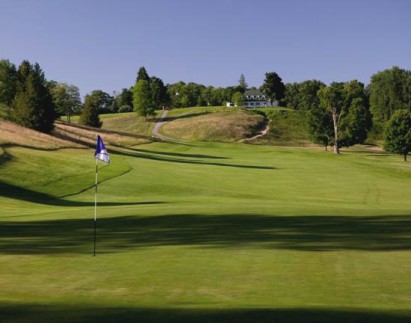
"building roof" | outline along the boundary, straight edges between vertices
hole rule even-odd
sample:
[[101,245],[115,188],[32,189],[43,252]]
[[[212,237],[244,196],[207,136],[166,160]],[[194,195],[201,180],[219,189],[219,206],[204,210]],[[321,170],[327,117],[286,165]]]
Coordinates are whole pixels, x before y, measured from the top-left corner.
[[267,100],[266,96],[258,90],[246,90],[244,94],[245,101],[246,100],[254,100],[256,101]]

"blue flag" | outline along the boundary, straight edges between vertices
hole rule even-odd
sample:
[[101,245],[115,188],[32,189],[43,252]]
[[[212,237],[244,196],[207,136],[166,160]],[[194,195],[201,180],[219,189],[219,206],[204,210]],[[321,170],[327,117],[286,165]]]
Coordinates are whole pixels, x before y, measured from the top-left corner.
[[110,161],[109,155],[104,145],[103,141],[99,135],[97,137],[97,141],[95,154],[94,157],[106,163],[109,163]]

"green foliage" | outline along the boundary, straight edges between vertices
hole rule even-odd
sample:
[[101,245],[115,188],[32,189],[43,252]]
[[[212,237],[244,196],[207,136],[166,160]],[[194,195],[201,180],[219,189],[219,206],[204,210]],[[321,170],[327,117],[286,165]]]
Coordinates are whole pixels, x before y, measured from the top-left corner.
[[318,95],[318,91],[326,85],[320,81],[314,80],[309,80],[301,83],[288,83],[284,86],[286,87],[284,100],[287,106],[288,107],[300,110],[308,111],[315,108],[319,108],[320,102]]
[[128,106],[132,107],[133,103],[133,95],[132,90],[125,88],[123,88],[120,94],[117,95],[115,99],[118,107],[127,106]]
[[60,115],[66,115],[69,123],[70,121],[70,116],[74,114],[79,110],[81,106],[81,102],[80,95],[78,87],[64,83],[57,83],[51,87],[51,96],[52,94],[54,104],[56,108],[56,112]]
[[393,153],[402,154],[404,157],[405,162],[408,154],[411,150],[411,112],[408,110],[396,110],[388,122],[386,126],[384,135],[385,139],[384,148],[388,151]]
[[57,117],[51,95],[46,85],[46,80],[42,71],[38,64],[32,65],[27,61],[23,61],[17,72],[17,87],[16,94],[12,103],[11,117],[13,121],[23,126],[46,133],[52,131],[54,121]]
[[239,86],[242,90],[242,93],[244,93],[248,86],[248,84],[246,82],[245,77],[242,73],[240,76],[239,82]]
[[320,106],[318,109],[324,111],[311,111],[308,118],[311,137],[317,142],[321,142],[325,145],[330,133],[334,133],[332,143],[334,146],[334,152],[338,154],[340,147],[348,147],[357,144],[362,143],[366,140],[368,131],[371,127],[371,116],[368,105],[368,99],[363,84],[355,80],[344,83],[340,83],[334,82],[329,86],[321,88],[318,93],[320,101]]
[[260,91],[264,93],[270,100],[279,102],[284,98],[285,92],[285,86],[281,78],[276,72],[265,73],[265,79],[263,84],[260,88]]
[[169,98],[167,90],[162,80],[154,76],[152,76],[149,81],[150,81],[150,89],[152,97],[152,103],[155,107],[156,108],[160,108],[161,106],[168,105],[169,101]]
[[13,100],[16,93],[17,79],[17,73],[16,66],[7,60],[0,60],[0,103],[4,104],[8,106],[11,106]]
[[333,123],[331,115],[325,109],[317,107],[312,109],[307,112],[307,118],[308,130],[310,138],[314,143],[321,145],[325,147],[325,149],[333,143],[334,135]]
[[405,109],[411,110],[411,71],[405,70],[398,67],[394,67],[391,69],[382,71],[372,75],[370,84],[367,89],[370,93],[370,109],[373,116],[374,131],[381,136],[383,132],[384,124],[389,120],[396,110]]
[[101,103],[101,94],[97,91],[93,91],[90,95],[86,95],[85,100],[84,107],[81,112],[79,120],[79,124],[81,124],[93,127],[100,128],[102,124],[99,117],[99,110]]
[[149,81],[145,80],[139,80],[135,85],[133,89],[133,102],[134,110],[138,115],[146,117],[151,116],[155,114],[155,106],[152,99],[153,97]]
[[90,94],[93,98],[94,104],[96,104],[98,111],[100,114],[105,113],[116,113],[118,110],[118,106],[116,100],[112,96],[105,92],[101,90],[95,90]]
[[240,107],[244,105],[244,97],[242,93],[240,92],[235,92],[232,97],[231,100],[234,104],[236,106]]
[[129,105],[124,105],[120,106],[120,107],[118,111],[120,113],[132,112],[133,111],[133,107]]
[[140,67],[137,74],[136,83],[141,80],[150,81],[150,78],[145,68],[146,67]]

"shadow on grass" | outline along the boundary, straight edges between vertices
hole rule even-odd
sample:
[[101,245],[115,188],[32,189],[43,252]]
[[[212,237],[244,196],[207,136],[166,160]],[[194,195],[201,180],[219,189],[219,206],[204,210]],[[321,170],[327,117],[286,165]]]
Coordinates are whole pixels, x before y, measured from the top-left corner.
[[[282,249],[316,252],[326,252],[344,250],[388,251],[411,250],[411,216],[274,216],[240,215],[209,216],[204,215],[177,215],[143,217],[131,216],[104,218],[98,219],[98,253],[113,253],[131,249],[164,246],[189,246],[209,248],[243,248]],[[65,219],[61,220],[24,222],[0,221],[0,254],[89,253],[93,234],[93,220]]]
[[192,118],[209,114],[208,110],[203,112],[191,113],[169,117],[168,117],[160,118],[162,117],[154,118],[150,119],[151,122],[156,122],[154,123],[161,122],[168,122],[173,121],[179,119],[183,119]]
[[[250,169],[273,170],[277,168],[270,166],[246,165],[226,163],[221,163],[195,159],[197,160],[177,158],[178,157],[187,157],[185,156],[159,156],[158,154],[148,151],[126,149],[128,150],[119,150],[111,149],[111,153],[131,157],[160,161],[177,163],[188,164],[206,165],[215,166],[226,167],[241,168]],[[216,159],[219,157],[213,156],[204,158],[209,158]],[[194,158],[201,158],[198,155]]]
[[15,305],[0,303],[0,316],[7,322],[111,322],[194,322],[198,323],[207,322],[245,322],[249,323],[262,322],[311,322],[315,323],[330,322],[363,322],[388,323],[405,322],[411,319],[411,311],[401,310],[377,311],[373,310],[341,309],[332,309],[323,308],[317,309],[291,308],[283,309],[257,308],[223,309],[202,309],[194,308],[184,309],[162,308],[98,307],[87,306],[39,305],[35,304]]
[[[88,190],[94,187],[93,185],[73,194],[68,194],[60,198],[44,193],[39,192],[9,184],[0,181],[0,196],[11,198],[28,202],[43,204],[47,205],[64,206],[73,207],[90,206],[94,206],[94,201],[86,202],[76,201],[72,201],[64,199],[66,197],[73,196]],[[99,206],[115,206],[128,205],[151,204],[158,204],[163,202],[99,202]],[[104,181],[98,182],[100,183]]]
[[209,155],[195,154],[176,153],[170,152],[165,152],[155,151],[143,149],[138,149],[128,148],[128,150],[134,151],[138,153],[145,153],[159,155],[176,157],[187,158],[195,158],[214,159],[228,159],[228,157],[216,156]]

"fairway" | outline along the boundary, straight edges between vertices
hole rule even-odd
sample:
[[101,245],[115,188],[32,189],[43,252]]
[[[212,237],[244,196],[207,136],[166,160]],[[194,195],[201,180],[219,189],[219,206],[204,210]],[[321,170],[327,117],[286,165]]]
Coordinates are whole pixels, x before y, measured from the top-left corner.
[[50,151],[16,146],[5,148],[0,154],[0,322],[53,321],[65,322],[80,321],[199,322],[261,322],[270,321],[299,322],[399,322],[411,320],[411,200],[410,196],[411,164],[402,162],[401,158],[363,147],[347,151],[338,156],[317,149],[261,146],[234,143],[177,143],[156,142],[128,148],[109,147],[111,165],[100,164],[97,225],[97,256],[93,257],[94,178],[95,164],[92,149],[63,149]]

